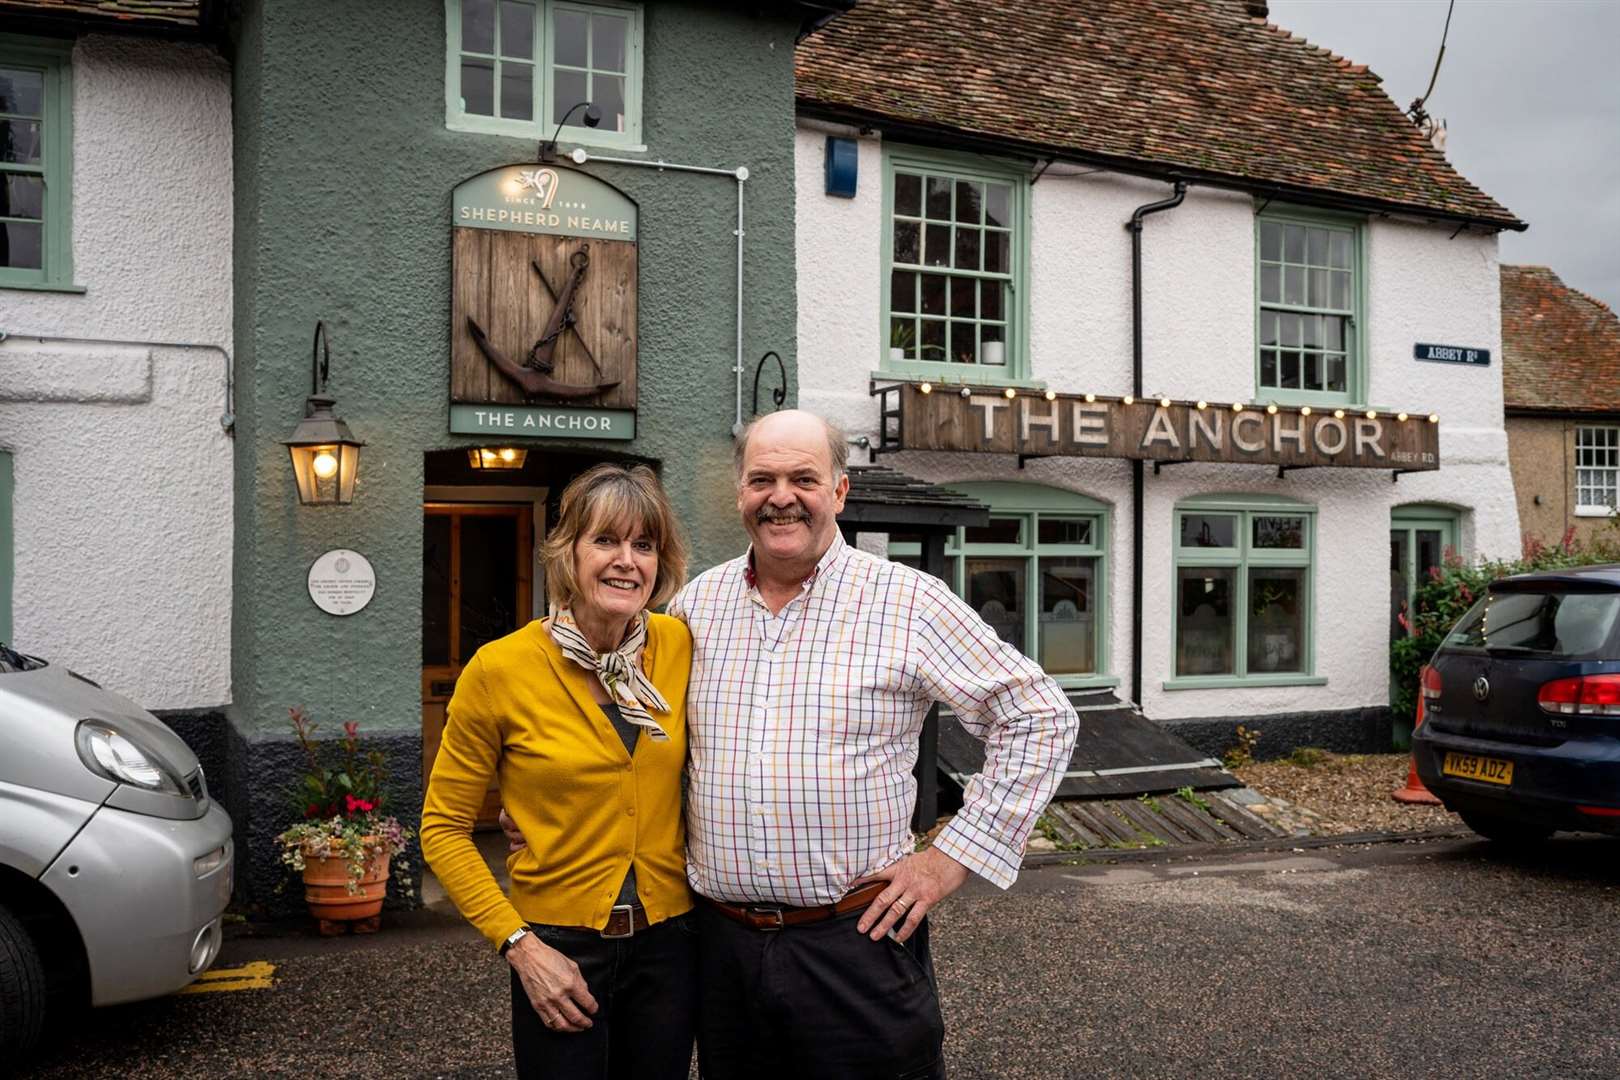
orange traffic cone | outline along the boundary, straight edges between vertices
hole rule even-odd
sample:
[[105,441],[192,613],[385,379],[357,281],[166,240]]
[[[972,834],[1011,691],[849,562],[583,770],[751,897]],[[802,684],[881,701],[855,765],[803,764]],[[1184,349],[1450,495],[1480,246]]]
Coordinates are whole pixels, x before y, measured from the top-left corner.
[[[1407,804],[1436,806],[1441,805],[1441,801],[1427,789],[1418,775],[1414,757],[1409,759],[1409,773],[1404,787],[1394,791],[1391,796],[1397,801]],[[1424,717],[1424,698],[1421,688],[1417,703],[1414,733],[1421,727]]]

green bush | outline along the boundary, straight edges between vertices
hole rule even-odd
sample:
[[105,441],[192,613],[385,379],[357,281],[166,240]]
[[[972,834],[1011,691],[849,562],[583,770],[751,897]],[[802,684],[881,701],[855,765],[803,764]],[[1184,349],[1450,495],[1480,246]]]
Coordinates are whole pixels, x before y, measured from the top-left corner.
[[1475,564],[1465,563],[1453,550],[1446,550],[1443,566],[1431,571],[1429,579],[1417,587],[1412,610],[1399,617],[1409,634],[1390,641],[1390,668],[1393,690],[1392,706],[1396,719],[1414,723],[1419,672],[1448,633],[1494,581],[1514,574],[1620,561],[1620,518],[1611,517],[1608,526],[1589,542],[1579,541],[1569,529],[1558,543],[1550,545],[1527,534],[1519,560],[1482,560]]

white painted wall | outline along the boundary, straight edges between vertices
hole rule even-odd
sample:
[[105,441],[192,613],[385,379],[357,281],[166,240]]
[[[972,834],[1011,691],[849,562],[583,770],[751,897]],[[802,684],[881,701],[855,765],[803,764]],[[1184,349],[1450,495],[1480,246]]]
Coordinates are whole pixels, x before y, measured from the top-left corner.
[[19,648],[70,666],[150,708],[197,708],[229,702],[233,445],[219,421],[225,410],[225,359],[232,345],[232,155],[229,69],[213,50],[196,45],[89,35],[73,51],[73,264],[81,294],[0,290],[0,407],[0,446],[14,455],[16,543],[12,640]]
[[[1518,552],[1519,530],[1502,422],[1497,244],[1494,236],[1451,235],[1455,227],[1379,220],[1368,228],[1367,330],[1372,404],[1440,416],[1441,470],[1391,481],[1389,472],[1329,468],[1292,473],[1282,480],[1265,467],[1187,464],[1148,474],[1144,542],[1144,710],[1156,720],[1339,709],[1387,702],[1388,528],[1391,507],[1418,500],[1445,503],[1463,511],[1463,545],[1469,555],[1507,556]],[[1287,495],[1318,507],[1315,595],[1316,673],[1328,679],[1323,686],[1166,691],[1171,662],[1172,526],[1176,500],[1213,492]],[[1128,393],[1131,385],[1130,216],[1136,207],[1169,195],[1166,184],[1054,165],[1031,189],[1031,376],[1062,392]],[[1254,399],[1254,201],[1246,195],[1194,187],[1179,208],[1147,218],[1144,236],[1144,388],[1150,395],[1228,402]],[[797,212],[799,401],[858,433],[876,437],[877,407],[867,391],[887,340],[881,328],[882,146],[874,137],[859,140],[859,190],[854,200],[823,195],[823,144],[830,129],[805,123],[797,135]],[[1130,467],[1125,461],[1061,458],[1032,461],[1021,471],[1010,455],[913,453],[885,457],[894,468],[940,482],[993,479],[1038,482],[1083,493],[1113,506],[1110,582],[1111,665],[1126,694],[1131,670]],[[1411,346],[1417,341],[1482,346],[1493,351],[1492,367],[1475,369],[1414,361]]]

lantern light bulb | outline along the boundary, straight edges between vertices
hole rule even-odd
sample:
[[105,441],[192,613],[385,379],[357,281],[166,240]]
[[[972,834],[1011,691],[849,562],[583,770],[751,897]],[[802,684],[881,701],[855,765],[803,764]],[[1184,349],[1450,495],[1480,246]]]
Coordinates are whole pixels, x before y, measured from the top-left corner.
[[321,450],[315,456],[312,463],[312,470],[319,479],[328,479],[335,475],[338,469],[338,459],[328,450]]
[[920,394],[927,395],[931,393],[933,388],[931,382],[924,381],[918,387]]
[[513,462],[516,458],[516,451],[512,448],[502,448],[499,452],[499,456],[502,461],[508,463]]
[[1015,388],[1011,387],[1006,387],[1003,392],[1004,396],[1009,400],[1016,398],[1017,392]]

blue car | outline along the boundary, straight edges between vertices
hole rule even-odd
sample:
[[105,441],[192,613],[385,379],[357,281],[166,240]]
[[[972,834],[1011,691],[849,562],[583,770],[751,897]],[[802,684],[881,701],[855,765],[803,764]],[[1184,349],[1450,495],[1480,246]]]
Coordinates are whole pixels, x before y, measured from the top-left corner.
[[1506,843],[1533,843],[1557,830],[1592,831],[1620,835],[1620,564],[1518,575],[1495,583],[1446,637],[1421,675],[1423,719],[1413,738],[1413,757],[1423,783],[1479,835]]

